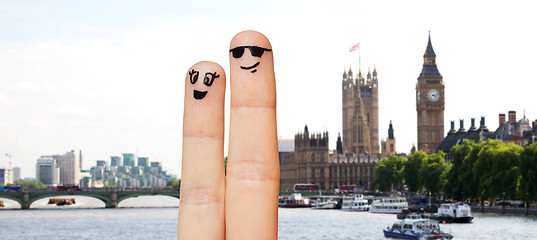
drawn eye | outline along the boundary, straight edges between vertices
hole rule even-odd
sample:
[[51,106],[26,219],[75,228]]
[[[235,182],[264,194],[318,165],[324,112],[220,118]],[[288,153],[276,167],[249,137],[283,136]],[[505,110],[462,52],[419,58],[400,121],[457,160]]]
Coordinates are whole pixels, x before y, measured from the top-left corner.
[[191,84],[195,84],[197,82],[199,74],[199,71],[195,71],[193,68],[192,71],[189,72],[190,78],[190,80]]
[[241,58],[243,56],[245,49],[245,47],[237,47],[235,48],[230,50],[231,53],[232,51],[232,56],[235,58]]
[[215,72],[213,73],[206,73],[204,79],[203,83],[207,86],[211,86],[216,78],[220,77],[221,76],[216,74],[218,73]]
[[263,54],[265,50],[264,49],[259,47],[253,46],[254,47],[250,47],[250,49],[252,56],[257,57],[261,57]]

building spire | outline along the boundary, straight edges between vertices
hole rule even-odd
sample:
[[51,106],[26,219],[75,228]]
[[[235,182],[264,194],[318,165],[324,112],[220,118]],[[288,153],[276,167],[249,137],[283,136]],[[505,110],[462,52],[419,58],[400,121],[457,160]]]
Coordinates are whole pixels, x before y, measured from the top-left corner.
[[394,132],[392,122],[392,120],[390,120],[390,122],[388,132],[388,139],[394,139]]
[[436,56],[436,55],[433,49],[431,41],[430,31],[429,29],[428,43],[425,54],[424,53],[424,57],[427,56]]

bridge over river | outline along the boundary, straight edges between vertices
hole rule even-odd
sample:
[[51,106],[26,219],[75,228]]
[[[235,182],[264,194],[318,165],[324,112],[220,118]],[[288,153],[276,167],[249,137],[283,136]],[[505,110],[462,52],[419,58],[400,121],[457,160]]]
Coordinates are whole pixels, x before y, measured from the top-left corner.
[[4,198],[16,201],[20,204],[22,209],[30,209],[30,205],[39,199],[70,195],[75,196],[84,196],[96,198],[104,202],[106,208],[116,208],[120,202],[126,199],[141,196],[164,195],[179,198],[180,196],[180,191],[176,189],[146,189],[124,190],[111,189],[93,190],[95,189],[89,190],[82,189],[79,191],[59,191],[55,189],[53,190],[27,190],[8,192],[0,192],[0,198]]

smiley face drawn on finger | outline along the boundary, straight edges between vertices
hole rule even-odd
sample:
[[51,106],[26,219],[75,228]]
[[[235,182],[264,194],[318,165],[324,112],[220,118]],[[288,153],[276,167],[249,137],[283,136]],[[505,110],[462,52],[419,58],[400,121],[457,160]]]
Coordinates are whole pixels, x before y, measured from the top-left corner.
[[[261,57],[265,51],[269,52],[273,50],[256,46],[239,46],[229,50],[232,54],[233,58],[237,59],[242,57],[247,47],[250,51],[251,55],[254,57],[261,58]],[[257,72],[256,66],[257,68],[261,62],[258,61],[248,66],[240,66],[240,68],[244,70],[251,71],[251,73],[253,73]]]
[[[205,86],[210,87],[213,83],[216,78],[220,77],[221,76],[216,73],[218,72],[211,73],[213,72],[206,72],[204,76],[203,83]],[[199,71],[194,70],[193,68],[192,70],[188,72],[190,79],[190,83],[194,85],[197,83],[199,75]],[[194,89],[193,91],[193,95],[194,99],[199,100],[203,99],[208,93],[208,91],[201,91]]]

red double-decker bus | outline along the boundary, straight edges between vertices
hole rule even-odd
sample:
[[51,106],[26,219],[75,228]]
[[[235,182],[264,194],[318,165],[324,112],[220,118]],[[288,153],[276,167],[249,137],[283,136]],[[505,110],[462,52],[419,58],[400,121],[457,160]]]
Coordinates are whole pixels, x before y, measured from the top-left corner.
[[345,194],[351,193],[355,193],[357,190],[357,186],[355,185],[340,185],[339,188],[339,192]]
[[319,189],[318,185],[316,184],[295,184],[294,186],[294,190],[297,191],[315,191]]

